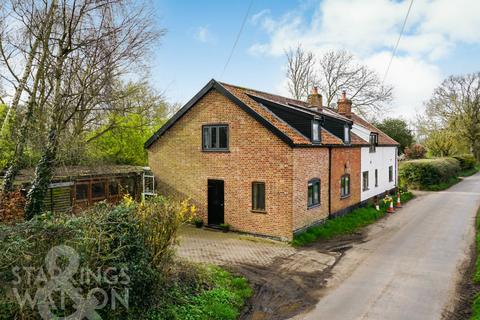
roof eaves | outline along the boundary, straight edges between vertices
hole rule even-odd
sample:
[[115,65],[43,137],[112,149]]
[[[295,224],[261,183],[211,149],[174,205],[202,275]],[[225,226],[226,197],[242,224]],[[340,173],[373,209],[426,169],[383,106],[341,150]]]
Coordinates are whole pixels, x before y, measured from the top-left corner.
[[145,142],[144,147],[147,149],[177,121],[199,100],[206,94],[214,87],[216,80],[212,79],[191,99],[172,117],[158,130]]

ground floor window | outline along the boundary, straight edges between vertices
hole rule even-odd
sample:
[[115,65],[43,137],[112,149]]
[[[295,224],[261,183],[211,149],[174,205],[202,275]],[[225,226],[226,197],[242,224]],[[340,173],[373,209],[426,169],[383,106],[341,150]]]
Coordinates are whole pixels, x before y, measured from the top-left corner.
[[369,173],[368,171],[364,171],[362,175],[363,181],[363,191],[365,191],[369,190]]
[[341,197],[346,197],[350,195],[350,175],[346,174],[341,177]]
[[252,185],[252,210],[259,211],[265,211],[265,183],[263,182],[253,182]]
[[375,187],[378,187],[378,169],[375,169]]
[[389,166],[389,182],[393,182],[393,166]]
[[310,207],[315,206],[320,204],[320,180],[318,179],[313,179],[308,182],[308,195],[307,206]]

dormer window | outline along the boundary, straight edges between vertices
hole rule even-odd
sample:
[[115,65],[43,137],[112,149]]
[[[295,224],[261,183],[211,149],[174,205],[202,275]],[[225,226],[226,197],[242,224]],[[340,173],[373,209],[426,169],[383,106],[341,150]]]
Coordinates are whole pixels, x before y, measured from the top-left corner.
[[378,144],[378,134],[376,133],[371,133],[370,136],[369,141],[370,145],[370,149],[369,149],[371,153],[372,153],[376,152],[376,148]]
[[320,121],[318,120],[313,120],[312,123],[312,142],[320,142]]
[[347,125],[345,125],[344,128],[344,143],[346,144],[350,144],[350,127]]

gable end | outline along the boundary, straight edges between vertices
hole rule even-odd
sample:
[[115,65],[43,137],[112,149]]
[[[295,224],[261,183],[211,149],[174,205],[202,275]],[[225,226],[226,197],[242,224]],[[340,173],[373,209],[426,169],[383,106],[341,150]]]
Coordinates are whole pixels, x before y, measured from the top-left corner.
[[270,131],[279,138],[290,146],[294,146],[292,139],[248,106],[226,89],[219,83],[213,79],[208,82],[208,84],[204,87],[190,100],[171,118],[156,132],[145,142],[144,147],[147,149],[167,131],[171,127],[184,115],[188,112],[188,110],[192,107],[204,96],[211,90],[214,89],[226,97],[259,122]]

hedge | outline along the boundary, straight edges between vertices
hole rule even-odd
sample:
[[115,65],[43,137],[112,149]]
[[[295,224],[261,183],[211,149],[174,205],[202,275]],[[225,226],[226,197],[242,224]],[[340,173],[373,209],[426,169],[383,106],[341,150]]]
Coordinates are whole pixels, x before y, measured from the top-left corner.
[[459,160],[452,158],[439,158],[435,159],[429,159],[413,160],[405,162],[400,166],[399,172],[399,176],[402,183],[410,187],[415,188],[424,189],[430,186],[446,182],[458,175],[461,169],[461,165]]
[[454,158],[460,162],[461,171],[462,170],[467,170],[472,169],[474,168],[476,164],[476,160],[474,156],[470,154],[465,154],[461,155],[453,156],[453,158]]

